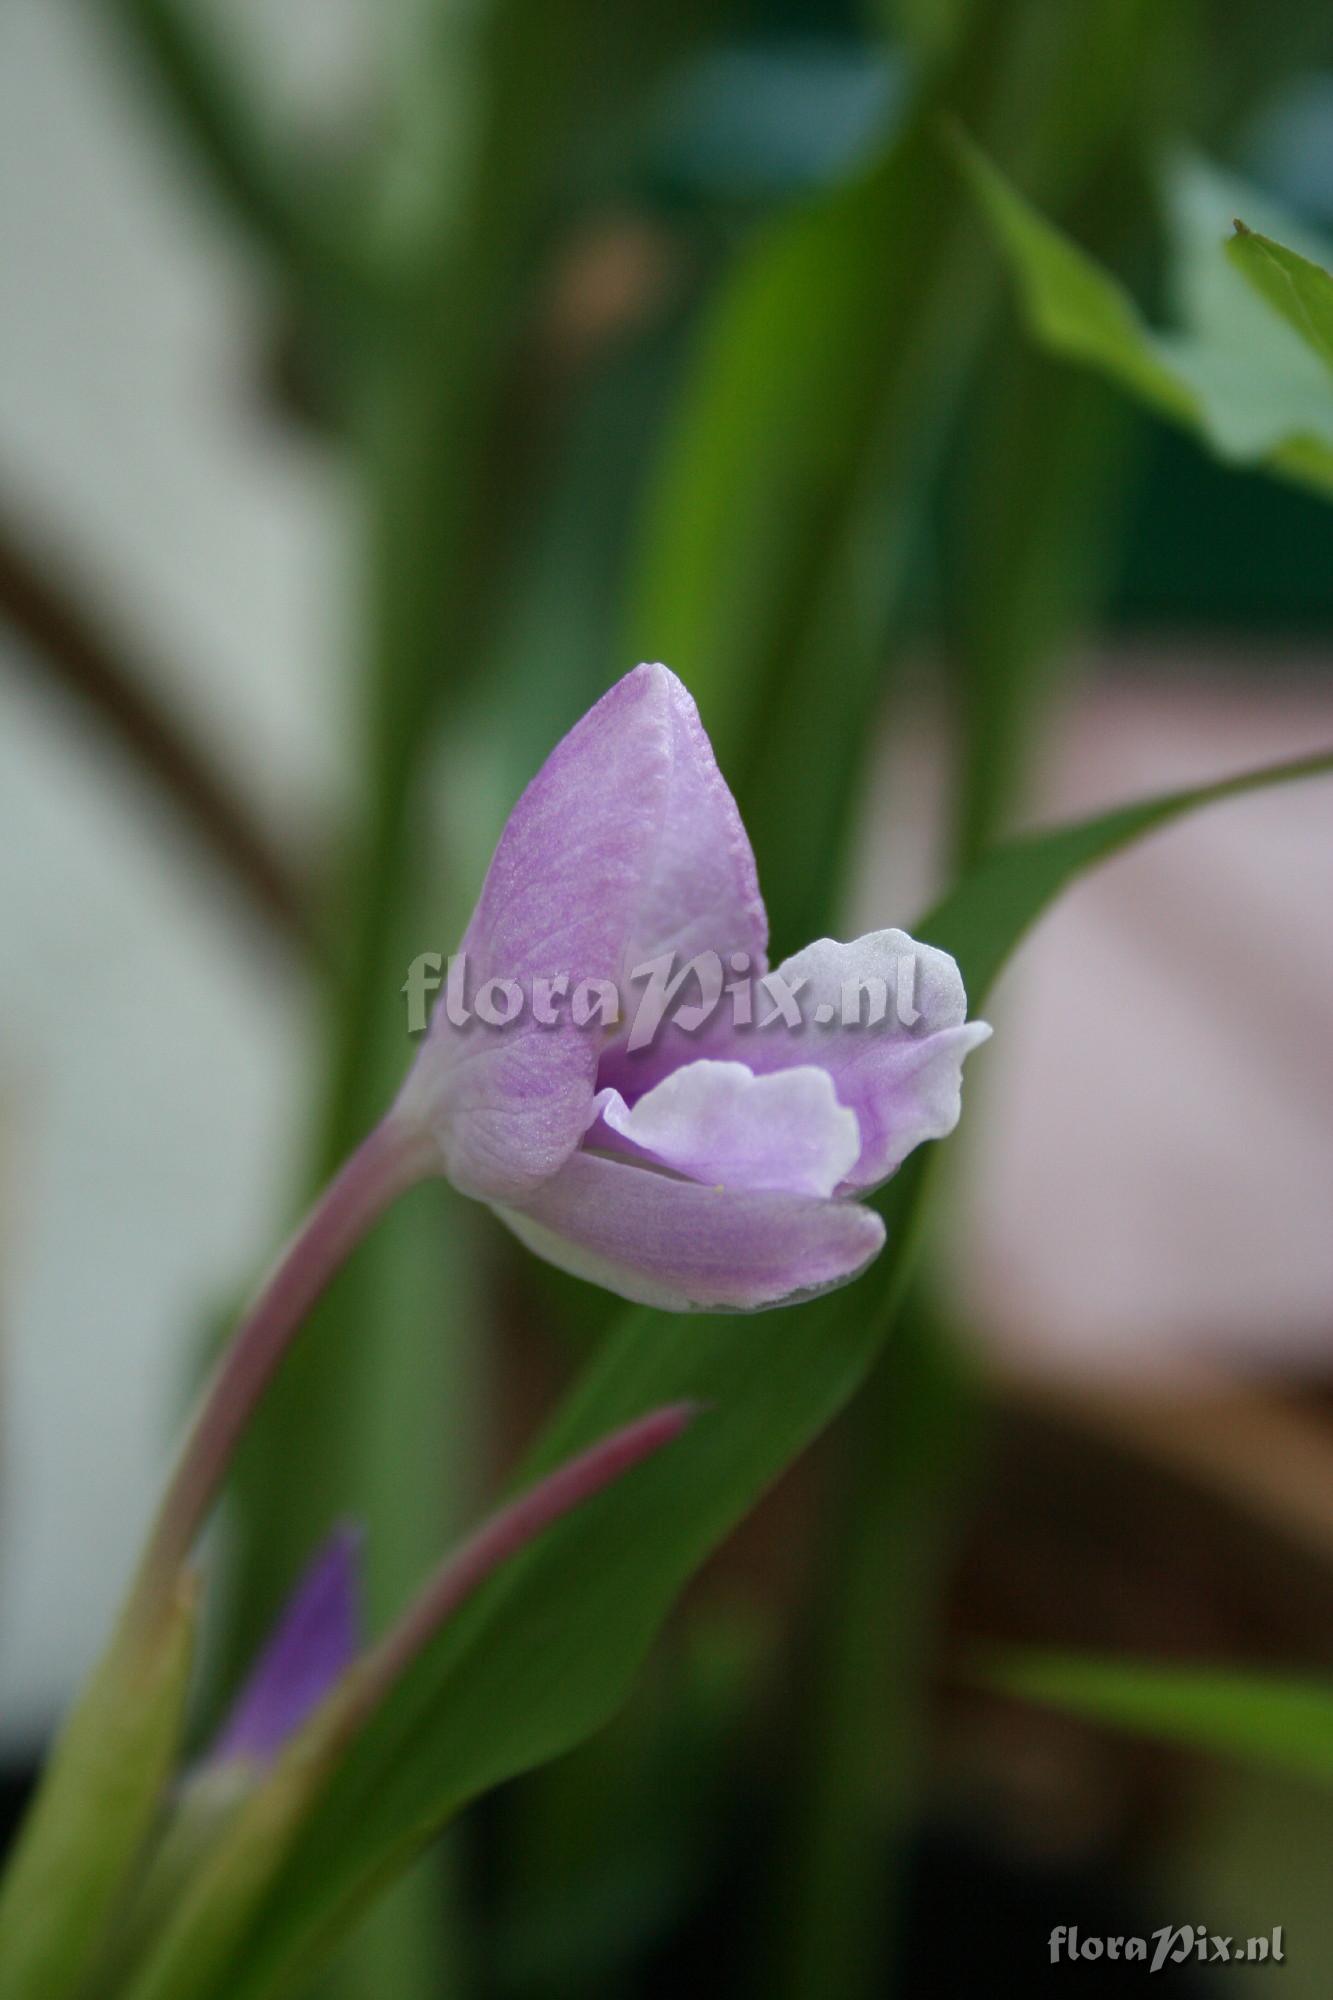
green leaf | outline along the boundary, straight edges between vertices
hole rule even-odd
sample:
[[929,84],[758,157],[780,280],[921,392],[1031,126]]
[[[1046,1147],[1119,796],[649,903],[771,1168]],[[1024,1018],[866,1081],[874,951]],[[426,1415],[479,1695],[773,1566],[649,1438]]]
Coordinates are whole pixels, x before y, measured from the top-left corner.
[[1128,458],[1125,441],[1130,419],[1122,401],[1098,377],[1060,367],[1015,328],[995,343],[970,409],[945,557],[950,584],[941,606],[948,664],[959,688],[961,759],[953,850],[961,867],[971,866],[995,844],[1023,790],[1027,764],[1040,738],[1040,720],[1063,673],[1072,669],[1075,633],[1088,624],[1104,583]]
[[879,10],[886,18],[886,25],[899,36],[918,60],[937,59],[955,43],[965,23],[969,0],[880,0]]
[[961,163],[992,224],[1022,286],[1023,301],[1033,333],[1054,352],[1097,369],[1157,412],[1186,424],[1197,424],[1201,415],[1195,397],[1164,359],[1155,338],[1122,285],[1038,212],[969,139],[957,132],[953,139]]
[[705,319],[650,487],[632,581],[625,657],[663,657],[687,675],[727,768],[747,749],[754,712],[803,583],[826,538],[828,518],[843,506],[872,427],[894,343],[893,314],[866,274],[893,272],[911,222],[900,201],[904,151],[920,144],[891,138],[859,179],[776,221],[749,246]]
[[[1051,351],[1100,372],[1153,412],[1193,432],[1223,459],[1264,469],[1333,494],[1333,379],[1309,343],[1236,268],[1224,246],[1238,208],[1271,213],[1259,196],[1199,160],[1186,157],[1174,163],[1166,182],[1173,247],[1173,278],[1181,325],[1161,334],[1149,328],[1120,284],[1032,207],[970,141],[956,140],[959,158],[1017,279],[1030,330]],[[1282,218],[1276,233],[1293,241],[1302,233]]]
[[1236,233],[1227,247],[1232,261],[1254,287],[1329,366],[1333,366],[1333,274],[1280,242],[1251,229],[1237,218]]
[[[602,1349],[548,1430],[528,1472],[538,1471],[657,1403],[690,1396],[710,1406],[692,1429],[689,1448],[639,1468],[631,1485],[601,1497],[495,1579],[422,1657],[335,1777],[223,1988],[229,2000],[265,2000],[296,1972],[315,1971],[364,1902],[408,1860],[443,1821],[477,1793],[576,1744],[615,1711],[680,1588],[718,1542],[859,1387],[893,1322],[910,1269],[928,1155],[921,1155],[884,1192],[891,1244],[873,1275],[854,1288],[776,1315],[711,1318],[633,1312]],[[1067,883],[1134,840],[1211,801],[1333,769],[1332,752],[1151,800],[1021,841],[996,853],[915,928],[958,954],[977,1006],[1017,941]]]
[[302,1821],[346,1735],[343,1709],[335,1700],[324,1707],[288,1747],[276,1767],[235,1810],[195,1873],[182,1886],[164,1911],[164,1919],[137,1972],[124,1988],[129,2000],[190,2000],[208,1990],[227,1965],[235,1938],[241,1934],[288,1852]]
[[995,849],[914,928],[921,937],[955,955],[962,969],[974,1012],[1026,932],[1067,887],[1081,875],[1142,838],[1203,807],[1256,790],[1333,771],[1333,750],[1289,762],[1242,772],[1216,782],[1138,801],[1090,819],[1038,831]]
[[1300,477],[1311,446],[1323,454],[1325,481],[1333,461],[1333,379],[1299,335],[1249,286],[1226,253],[1237,213],[1248,212],[1259,227],[1315,256],[1327,256],[1325,245],[1248,185],[1196,155],[1185,153],[1172,160],[1163,179],[1171,256],[1169,268],[1178,330],[1162,338],[1176,368],[1195,390],[1203,410],[1206,435],[1218,454],[1238,462],[1264,462]]
[[193,1646],[197,1591],[192,1577],[184,1580],[149,1626],[135,1619],[121,1628],[66,1726],[4,1881],[0,1905],[0,2000],[60,2000],[82,1991],[85,1975],[154,1818],[176,1758]]
[[1142,10],[1131,0],[1110,0],[1081,10],[977,5],[943,11],[957,17],[898,122],[856,178],[777,220],[748,244],[705,318],[651,479],[632,573],[624,657],[667,659],[690,683],[764,862],[774,937],[792,948],[829,923],[865,751],[882,704],[892,634],[905,625],[934,474],[957,412],[959,385],[983,333],[994,288],[985,238],[938,139],[944,119],[962,120],[1055,197],[1079,182],[1124,100],[1107,79],[1123,78]]
[[1141,1734],[1259,1763],[1333,1786],[1333,1681],[1300,1681],[1275,1676],[1020,1649],[984,1653],[974,1668],[975,1677],[1004,1692]]

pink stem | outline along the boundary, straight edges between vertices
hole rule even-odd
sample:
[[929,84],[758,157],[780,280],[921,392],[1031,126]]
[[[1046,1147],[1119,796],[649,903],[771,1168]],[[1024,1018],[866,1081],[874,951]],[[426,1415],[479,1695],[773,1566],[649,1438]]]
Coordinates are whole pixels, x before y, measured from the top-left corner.
[[354,1681],[354,1712],[344,1719],[353,1727],[359,1726],[453,1613],[493,1573],[560,1519],[678,1436],[698,1414],[698,1404],[683,1402],[659,1408],[609,1435],[562,1465],[489,1518],[447,1559],[407,1611],[363,1661]]
[[330,1183],[281,1256],[223,1356],[202,1397],[166,1491],[140,1570],[135,1596],[156,1599],[170,1587],[220,1489],[237,1446],[272,1379],[310,1311],[352,1249],[397,1196],[431,1171],[431,1155],[419,1132],[390,1115],[369,1134]]

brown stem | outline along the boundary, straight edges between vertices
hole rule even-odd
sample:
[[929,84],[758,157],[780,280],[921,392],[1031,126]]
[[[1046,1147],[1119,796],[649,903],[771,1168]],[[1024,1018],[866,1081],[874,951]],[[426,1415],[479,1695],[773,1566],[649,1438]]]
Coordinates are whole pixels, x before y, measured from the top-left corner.
[[198,746],[191,742],[176,719],[146,691],[141,679],[47,567],[17,542],[8,526],[0,521],[0,615],[27,643],[8,657],[28,661],[45,678],[79,701],[170,803],[194,837],[204,845],[266,922],[304,952],[314,947],[308,899],[295,874]]

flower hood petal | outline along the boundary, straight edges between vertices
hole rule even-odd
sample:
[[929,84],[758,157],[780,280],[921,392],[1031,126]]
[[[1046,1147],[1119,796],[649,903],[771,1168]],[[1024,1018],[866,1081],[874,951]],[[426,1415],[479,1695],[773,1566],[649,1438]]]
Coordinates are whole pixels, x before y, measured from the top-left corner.
[[440,1005],[400,1100],[400,1111],[428,1125],[439,1144],[445,1173],[466,1193],[492,1200],[521,1200],[559,1169],[586,1130],[603,1036],[594,1027],[577,1025],[566,999],[554,1025],[540,1023],[532,1008],[532,982],[566,976],[570,994],[582,981],[610,981],[624,993],[628,970],[663,951],[745,951],[762,962],[766,924],[749,843],[688,691],[666,667],[640,665],[610,689],[555,748],[512,810],[461,945],[472,992],[490,979],[516,980],[527,998],[523,1013],[502,1029],[474,1018],[456,1027]]
[[738,807],[720,771],[693,698],[678,677],[663,665],[636,669],[659,678],[669,733],[670,761],[668,781],[647,875],[642,880],[623,954],[622,978],[627,980],[636,967],[668,954],[683,963],[708,950],[726,962],[742,953],[756,971],[767,968],[767,917],[760,892],[754,856]]

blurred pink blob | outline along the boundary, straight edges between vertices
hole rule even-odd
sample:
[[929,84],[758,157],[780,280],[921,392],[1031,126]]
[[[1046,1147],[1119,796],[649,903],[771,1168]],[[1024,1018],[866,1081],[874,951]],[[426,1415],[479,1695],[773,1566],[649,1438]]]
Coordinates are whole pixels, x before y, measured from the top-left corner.
[[[1216,806],[1168,830],[1077,885],[1023,946],[987,1008],[998,1029],[958,1171],[963,1211],[948,1281],[955,1303],[1008,1367],[1058,1373],[1193,1378],[1217,1374],[1333,1371],[1333,782],[1316,780]],[[1030,823],[1063,819],[1333,743],[1333,689],[1299,681],[1224,683],[1192,679],[1173,661],[1169,680],[1139,662],[1132,677],[1091,685],[1072,704],[1055,734]],[[870,850],[915,873],[919,900],[935,872],[921,848],[921,825],[937,817],[939,760],[925,731],[901,780],[892,768]],[[910,855],[894,860],[905,813],[916,829]],[[914,906],[895,882],[896,907]]]

